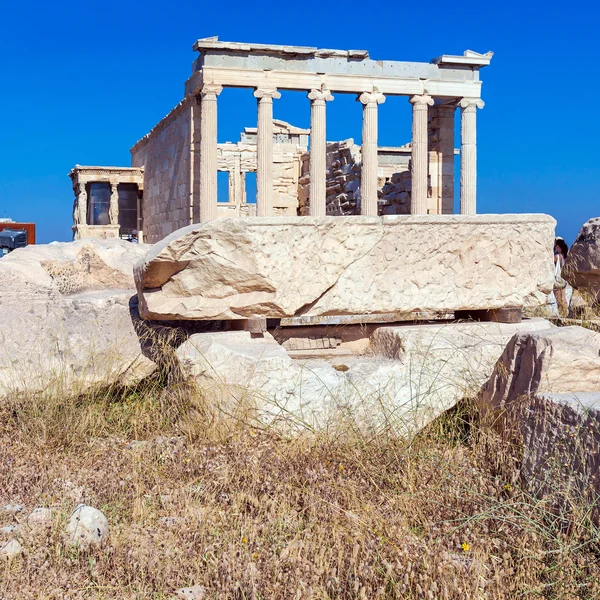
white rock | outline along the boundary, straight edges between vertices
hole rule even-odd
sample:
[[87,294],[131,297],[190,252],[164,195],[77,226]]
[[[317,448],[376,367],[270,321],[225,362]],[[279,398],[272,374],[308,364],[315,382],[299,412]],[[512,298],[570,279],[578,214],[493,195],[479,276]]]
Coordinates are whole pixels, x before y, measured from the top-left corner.
[[83,240],[76,242],[31,246],[15,251],[0,260],[0,277],[3,287],[0,297],[0,394],[25,390],[45,390],[50,380],[72,391],[78,382],[83,390],[94,383],[134,382],[155,370],[155,364],[145,356],[136,329],[136,303],[130,301],[134,293],[132,278],[133,262],[146,252],[144,248],[121,240]]
[[[465,397],[474,395],[490,376],[509,339],[518,331],[550,329],[553,325],[542,319],[530,319],[518,324],[475,323],[379,327],[372,336],[372,354],[365,356],[345,356],[331,360],[323,359],[293,360],[268,332],[263,338],[252,337],[249,332],[241,331],[197,334],[190,337],[177,351],[182,373],[187,379],[195,381],[220,410],[230,414],[240,407],[254,410],[261,421],[280,426],[326,428],[339,421],[340,416],[353,419],[356,425],[365,428],[376,428],[385,420],[391,420],[402,433],[414,432]],[[337,371],[334,366],[342,361],[347,371]]]
[[313,370],[292,359],[281,346],[267,332],[263,338],[254,338],[247,330],[226,332],[195,334],[180,346],[176,353],[185,378],[196,381],[220,409],[226,412],[241,408],[257,409],[263,420],[272,421],[290,414],[300,416],[304,414],[313,421],[327,406],[327,399],[345,377],[330,367]]
[[21,545],[18,540],[12,540],[5,543],[4,544],[0,543],[0,559],[11,560],[15,558],[20,555],[23,549]]
[[19,535],[20,531],[20,529],[19,525],[16,525],[12,524],[14,525],[9,525],[1,527],[0,528],[0,536],[7,537],[5,536],[10,536]]
[[206,590],[204,586],[191,586],[193,587],[181,588],[175,591],[175,596],[177,599],[194,600],[202,600],[205,598]]
[[152,319],[230,319],[405,312],[434,310],[489,309],[511,306],[536,306],[544,303],[553,283],[552,250],[555,220],[546,215],[408,215],[379,217],[330,217],[219,219],[181,229],[152,247],[144,259],[135,266],[135,275],[142,317]]
[[80,504],[75,510],[71,517],[66,529],[71,545],[77,546],[83,550],[87,550],[93,547],[101,547],[108,541],[109,531],[109,526],[108,521],[102,512],[90,506]]
[[48,508],[42,507],[38,507],[33,510],[27,518],[26,522],[27,526],[31,529],[37,530],[51,527],[52,523],[52,510]]
[[2,510],[7,513],[11,515],[14,515],[24,510],[24,506],[14,503],[16,504],[8,504],[3,507]]

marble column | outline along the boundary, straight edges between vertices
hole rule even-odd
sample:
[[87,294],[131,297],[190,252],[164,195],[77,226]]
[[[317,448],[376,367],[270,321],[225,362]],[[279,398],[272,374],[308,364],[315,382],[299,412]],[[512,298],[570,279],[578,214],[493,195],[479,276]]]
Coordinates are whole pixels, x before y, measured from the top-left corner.
[[109,209],[109,221],[111,225],[118,225],[119,210],[118,195],[118,183],[110,182],[111,190]]
[[334,99],[328,89],[314,89],[307,95],[311,102],[310,151],[310,162],[309,166],[310,180],[310,197],[309,212],[310,216],[326,216],[326,102]]
[[471,98],[463,98],[459,103],[461,110],[461,161],[460,184],[460,214],[465,214],[469,215],[476,214],[477,161],[476,150],[476,114],[477,108],[483,108],[484,104],[483,100]]
[[223,89],[221,85],[205,84],[200,93],[200,150],[199,173],[199,219],[201,223],[217,218],[217,97]]
[[278,99],[282,95],[274,88],[258,88],[253,94],[258,100],[257,161],[257,192],[256,215],[262,217],[272,215],[273,190],[273,99]]
[[378,105],[385,102],[385,96],[374,88],[373,92],[365,92],[359,95],[358,99],[363,105],[362,141],[361,152],[362,157],[360,190],[361,196],[361,214],[368,216],[378,216],[377,182],[378,162]]
[[413,108],[412,131],[411,181],[411,214],[428,214],[428,107],[435,103],[429,95],[416,95],[409,98]]

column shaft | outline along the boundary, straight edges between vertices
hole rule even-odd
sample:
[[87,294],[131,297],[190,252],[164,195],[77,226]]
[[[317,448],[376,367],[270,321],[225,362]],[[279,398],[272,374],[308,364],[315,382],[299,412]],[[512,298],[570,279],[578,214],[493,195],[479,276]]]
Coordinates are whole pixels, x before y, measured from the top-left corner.
[[309,166],[310,180],[310,187],[309,191],[310,197],[309,212],[310,216],[326,216],[326,102],[334,99],[328,90],[321,90],[312,90],[308,95],[311,105],[310,162]]
[[460,185],[460,214],[476,214],[477,163],[476,136],[476,112],[477,108],[483,108],[484,104],[482,100],[465,98],[460,101],[461,113],[461,162]]
[[361,215],[372,216],[378,216],[377,178],[378,166],[378,104],[385,102],[385,96],[376,90],[371,93],[364,93],[359,96],[359,100],[363,105],[362,143],[361,150],[362,157],[360,190],[361,194]]
[[257,159],[257,195],[256,216],[272,216],[273,188],[273,98],[279,98],[280,94],[274,89],[257,89],[254,94],[258,101]]
[[200,121],[200,148],[199,181],[199,219],[201,223],[217,218],[217,96],[221,91],[221,86],[205,85],[201,92]]
[[433,99],[425,94],[411,97],[410,101],[413,105],[412,136],[411,177],[411,214],[428,214],[428,208],[428,106],[433,105]]

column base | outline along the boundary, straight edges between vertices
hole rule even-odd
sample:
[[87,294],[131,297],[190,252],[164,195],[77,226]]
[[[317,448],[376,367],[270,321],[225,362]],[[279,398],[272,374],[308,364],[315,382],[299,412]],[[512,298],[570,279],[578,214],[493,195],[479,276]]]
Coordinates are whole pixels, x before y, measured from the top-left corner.
[[74,240],[87,239],[110,239],[119,238],[120,230],[120,225],[82,225],[81,224],[72,226]]

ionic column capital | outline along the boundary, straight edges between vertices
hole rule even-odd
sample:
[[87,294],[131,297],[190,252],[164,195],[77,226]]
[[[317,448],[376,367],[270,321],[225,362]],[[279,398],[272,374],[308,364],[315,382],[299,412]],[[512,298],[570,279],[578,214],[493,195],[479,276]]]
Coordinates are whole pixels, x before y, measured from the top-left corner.
[[221,92],[223,88],[221,85],[211,84],[204,84],[201,89],[199,93],[200,97],[211,96],[218,96]]
[[426,108],[428,106],[433,106],[434,102],[433,98],[428,95],[424,94],[422,95],[415,95],[410,97],[409,101],[413,106]]
[[462,109],[470,109],[474,112],[477,108],[482,109],[485,105],[483,100],[475,98],[462,98],[458,104]]
[[325,104],[325,102],[335,100],[329,89],[313,89],[309,92],[307,96],[309,100],[316,104]]
[[281,95],[276,88],[256,88],[253,96],[260,100],[272,101],[274,99],[280,99]]
[[375,89],[371,92],[364,92],[358,95],[357,100],[366,106],[371,105],[376,105],[381,104],[385,102],[385,98],[384,94]]

